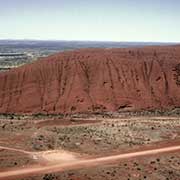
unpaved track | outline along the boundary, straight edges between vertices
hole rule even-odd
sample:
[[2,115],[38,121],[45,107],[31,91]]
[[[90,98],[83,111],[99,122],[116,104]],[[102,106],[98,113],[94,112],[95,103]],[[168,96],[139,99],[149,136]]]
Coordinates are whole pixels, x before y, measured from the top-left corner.
[[32,152],[27,151],[19,149],[13,148],[8,147],[0,146],[0,150],[1,149],[12,151],[18,152],[26,154],[32,154]]
[[175,146],[160,148],[135,152],[123,154],[110,156],[97,158],[92,159],[80,160],[74,161],[76,162],[66,163],[50,164],[46,166],[42,167],[40,166],[36,167],[20,168],[18,169],[0,173],[0,179],[6,179],[13,178],[17,176],[26,176],[34,174],[39,174],[56,172],[60,172],[65,170],[69,170],[81,168],[85,168],[95,166],[102,164],[106,164],[111,163],[115,161],[125,159],[138,157],[143,156],[153,155],[163,153],[171,152],[176,151],[180,151],[180,144],[179,146]]

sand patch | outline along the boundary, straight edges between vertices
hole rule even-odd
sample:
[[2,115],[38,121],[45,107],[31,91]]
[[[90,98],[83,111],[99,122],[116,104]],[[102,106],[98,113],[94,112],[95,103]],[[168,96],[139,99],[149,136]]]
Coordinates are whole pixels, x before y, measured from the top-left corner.
[[79,159],[78,155],[74,153],[62,150],[55,150],[51,151],[45,151],[36,153],[33,155],[33,159],[41,159],[51,163],[62,163],[71,162],[75,161]]

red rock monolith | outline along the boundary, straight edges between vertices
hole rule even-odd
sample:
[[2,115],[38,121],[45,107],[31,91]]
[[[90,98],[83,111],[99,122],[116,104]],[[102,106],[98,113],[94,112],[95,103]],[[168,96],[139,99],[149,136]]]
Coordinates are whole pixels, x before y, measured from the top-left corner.
[[86,49],[59,53],[37,61],[33,63],[6,72],[0,73],[0,113],[67,113],[106,112],[108,111],[113,112],[125,110],[130,110],[167,109],[176,107],[180,107],[180,46],[173,46],[169,47],[152,47],[125,49]]

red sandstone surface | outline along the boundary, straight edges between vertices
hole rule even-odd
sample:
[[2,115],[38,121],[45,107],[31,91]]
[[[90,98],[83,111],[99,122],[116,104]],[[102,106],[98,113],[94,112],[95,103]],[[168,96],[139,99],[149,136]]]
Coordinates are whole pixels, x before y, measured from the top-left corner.
[[151,109],[161,108],[166,109],[176,107],[180,107],[180,46],[174,46],[170,47],[153,47],[126,49],[88,49],[65,52],[53,55],[30,64],[0,74],[0,113],[70,113],[87,112],[120,111],[126,109],[132,110]]

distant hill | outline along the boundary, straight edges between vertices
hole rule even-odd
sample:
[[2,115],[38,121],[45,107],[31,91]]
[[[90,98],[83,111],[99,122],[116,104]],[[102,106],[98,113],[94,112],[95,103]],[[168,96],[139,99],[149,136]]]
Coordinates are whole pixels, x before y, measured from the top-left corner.
[[157,45],[172,45],[177,43],[171,43],[151,42],[125,42],[97,41],[74,41],[46,40],[0,40],[0,52],[4,53],[4,51],[9,52],[17,52],[17,51],[22,53],[25,51],[46,51],[49,53],[54,51],[58,51],[71,50],[85,48],[120,48],[133,47],[137,47]]
[[175,107],[180,107],[180,46],[159,47],[134,48],[108,49],[87,49],[64,52],[56,54],[30,64],[6,72],[0,73],[0,113],[56,113],[101,112],[113,112],[127,110],[134,111],[132,110],[167,109]]

